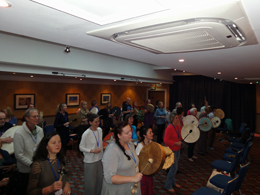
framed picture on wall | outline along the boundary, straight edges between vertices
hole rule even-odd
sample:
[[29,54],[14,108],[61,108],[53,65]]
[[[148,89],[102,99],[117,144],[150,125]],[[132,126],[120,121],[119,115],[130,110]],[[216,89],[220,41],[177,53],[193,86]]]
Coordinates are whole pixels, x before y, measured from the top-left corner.
[[111,93],[101,93],[101,105],[103,105],[109,102],[111,102]]
[[73,94],[75,93],[71,94],[66,94],[66,102],[67,106],[79,106],[80,102],[80,94],[75,94],[77,93]]
[[24,109],[28,109],[28,108],[30,104],[34,104],[35,106],[35,94],[14,94],[14,108],[15,110]]

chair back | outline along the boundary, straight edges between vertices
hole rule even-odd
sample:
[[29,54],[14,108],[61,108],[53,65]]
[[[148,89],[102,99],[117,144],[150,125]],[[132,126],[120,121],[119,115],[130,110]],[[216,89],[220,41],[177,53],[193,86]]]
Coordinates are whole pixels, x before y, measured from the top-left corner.
[[240,166],[239,173],[238,172],[239,177],[236,185],[235,191],[239,190],[246,175],[248,170],[251,163],[249,161],[248,163],[242,166]]
[[44,129],[44,135],[49,134],[47,133],[54,132],[55,131],[54,126],[55,125],[47,125],[49,126],[45,126]]
[[254,136],[255,133],[253,132],[251,133],[250,134],[250,135],[248,139],[246,140],[245,145],[247,146],[249,142],[251,142],[253,140]]
[[227,127],[228,131],[233,131],[232,119],[226,119],[225,122],[225,127]]
[[248,155],[253,144],[253,142],[249,142],[246,147],[241,158],[240,159],[240,164],[243,164],[245,161]]
[[232,164],[229,171],[231,173],[235,172],[236,169],[240,161],[242,154],[243,156],[244,150],[245,149],[240,149],[242,150],[238,151],[236,156],[232,162],[231,164]]
[[225,187],[222,193],[222,195],[230,195],[235,191],[237,182],[238,180],[238,175],[236,175],[236,177],[228,182]]
[[241,125],[239,129],[239,131],[241,134],[242,135],[246,128],[247,124],[245,123],[241,123]]

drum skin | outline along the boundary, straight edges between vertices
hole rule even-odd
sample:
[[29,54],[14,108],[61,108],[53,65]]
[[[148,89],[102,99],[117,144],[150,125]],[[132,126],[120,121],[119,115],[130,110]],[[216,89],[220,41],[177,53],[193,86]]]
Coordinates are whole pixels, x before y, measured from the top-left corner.
[[[5,138],[10,136],[12,139],[14,136],[15,132],[20,126],[17,125],[17,126],[12,127],[5,131],[3,135],[2,134],[1,138]],[[2,148],[0,149],[5,150],[11,155],[14,153],[14,147],[13,142],[9,143],[2,143]]]
[[166,155],[165,156],[165,151],[163,147],[159,144],[155,142],[150,142],[150,143],[145,145],[142,149],[139,155],[139,170],[142,171],[148,162],[149,157],[150,158],[153,159],[153,163],[149,164],[146,168],[143,173],[145,175],[154,175],[159,172],[162,168],[164,164]]
[[225,116],[225,114],[223,110],[221,109],[216,109],[216,112],[215,110],[214,115],[220,118],[221,119],[223,119]]
[[205,117],[202,117],[199,121],[199,126],[200,130],[204,131],[208,131],[212,128],[212,124],[209,118]]
[[188,125],[184,125],[181,131],[181,135],[184,142],[185,141],[187,143],[194,143],[198,140],[200,136],[200,132],[197,126],[193,124],[186,124]]
[[196,126],[200,125],[199,124],[198,120],[195,116],[191,115],[187,115],[187,116],[183,118],[183,125],[192,124],[194,124]]
[[78,127],[81,123],[81,118],[79,114],[74,114],[70,116],[69,117],[70,126],[74,127]]
[[153,112],[154,110],[154,106],[152,104],[148,104],[146,109],[150,112]]
[[214,128],[218,128],[221,124],[221,119],[219,117],[215,116],[216,117],[211,118],[212,127]]

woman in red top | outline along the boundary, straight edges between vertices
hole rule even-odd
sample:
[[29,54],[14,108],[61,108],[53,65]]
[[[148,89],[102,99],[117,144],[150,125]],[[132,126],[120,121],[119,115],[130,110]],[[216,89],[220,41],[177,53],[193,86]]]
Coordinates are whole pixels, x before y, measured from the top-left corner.
[[171,166],[166,178],[165,187],[169,192],[175,193],[175,191],[173,188],[173,186],[180,188],[180,185],[176,184],[175,175],[178,169],[178,163],[180,155],[180,151],[182,143],[181,131],[181,127],[178,125],[179,119],[178,115],[172,114],[170,117],[170,123],[165,130],[164,142],[166,146],[167,146],[173,151],[175,159],[173,160],[175,161],[173,165]]

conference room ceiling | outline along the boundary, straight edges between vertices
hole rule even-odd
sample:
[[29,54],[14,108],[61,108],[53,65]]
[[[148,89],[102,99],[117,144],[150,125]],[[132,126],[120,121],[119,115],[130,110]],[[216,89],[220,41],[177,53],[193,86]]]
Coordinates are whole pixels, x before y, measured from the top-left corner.
[[[160,17],[165,13],[171,11],[167,6],[157,10],[153,9],[149,10],[144,15],[130,16],[134,18],[128,19],[121,17],[114,21],[108,21],[108,24],[99,25],[99,24],[80,18],[82,16],[75,16],[29,0],[8,0],[13,5],[9,8],[0,8],[0,32],[8,33],[63,45],[69,45],[72,53],[74,48],[77,48],[100,53],[153,65],[158,66],[158,71],[163,71],[167,74],[176,75],[184,75],[183,71],[195,75],[200,75],[235,82],[248,84],[260,80],[260,47],[259,43],[237,47],[222,49],[202,51],[161,54],[153,53],[139,48],[131,47],[87,34],[87,32],[95,31],[106,28],[123,25],[126,23],[135,23],[141,20],[144,21],[152,18],[155,20]],[[256,40],[260,41],[260,25],[259,21],[260,15],[259,9],[260,5],[260,1],[252,0],[241,0],[245,14],[253,31],[251,35],[256,37]],[[72,1],[66,0],[67,3],[74,2],[77,7],[83,6],[83,1]],[[194,5],[185,3],[183,9],[191,9]],[[103,13],[105,9],[100,5],[95,10]],[[197,0],[198,4],[205,3],[205,0]],[[184,59],[184,62],[179,62],[180,59]],[[141,5],[143,10],[145,10],[145,6]],[[251,37],[246,37],[248,41]],[[88,3],[93,1],[84,1]],[[147,4],[148,0],[144,0]],[[188,0],[182,2],[188,2]]]

